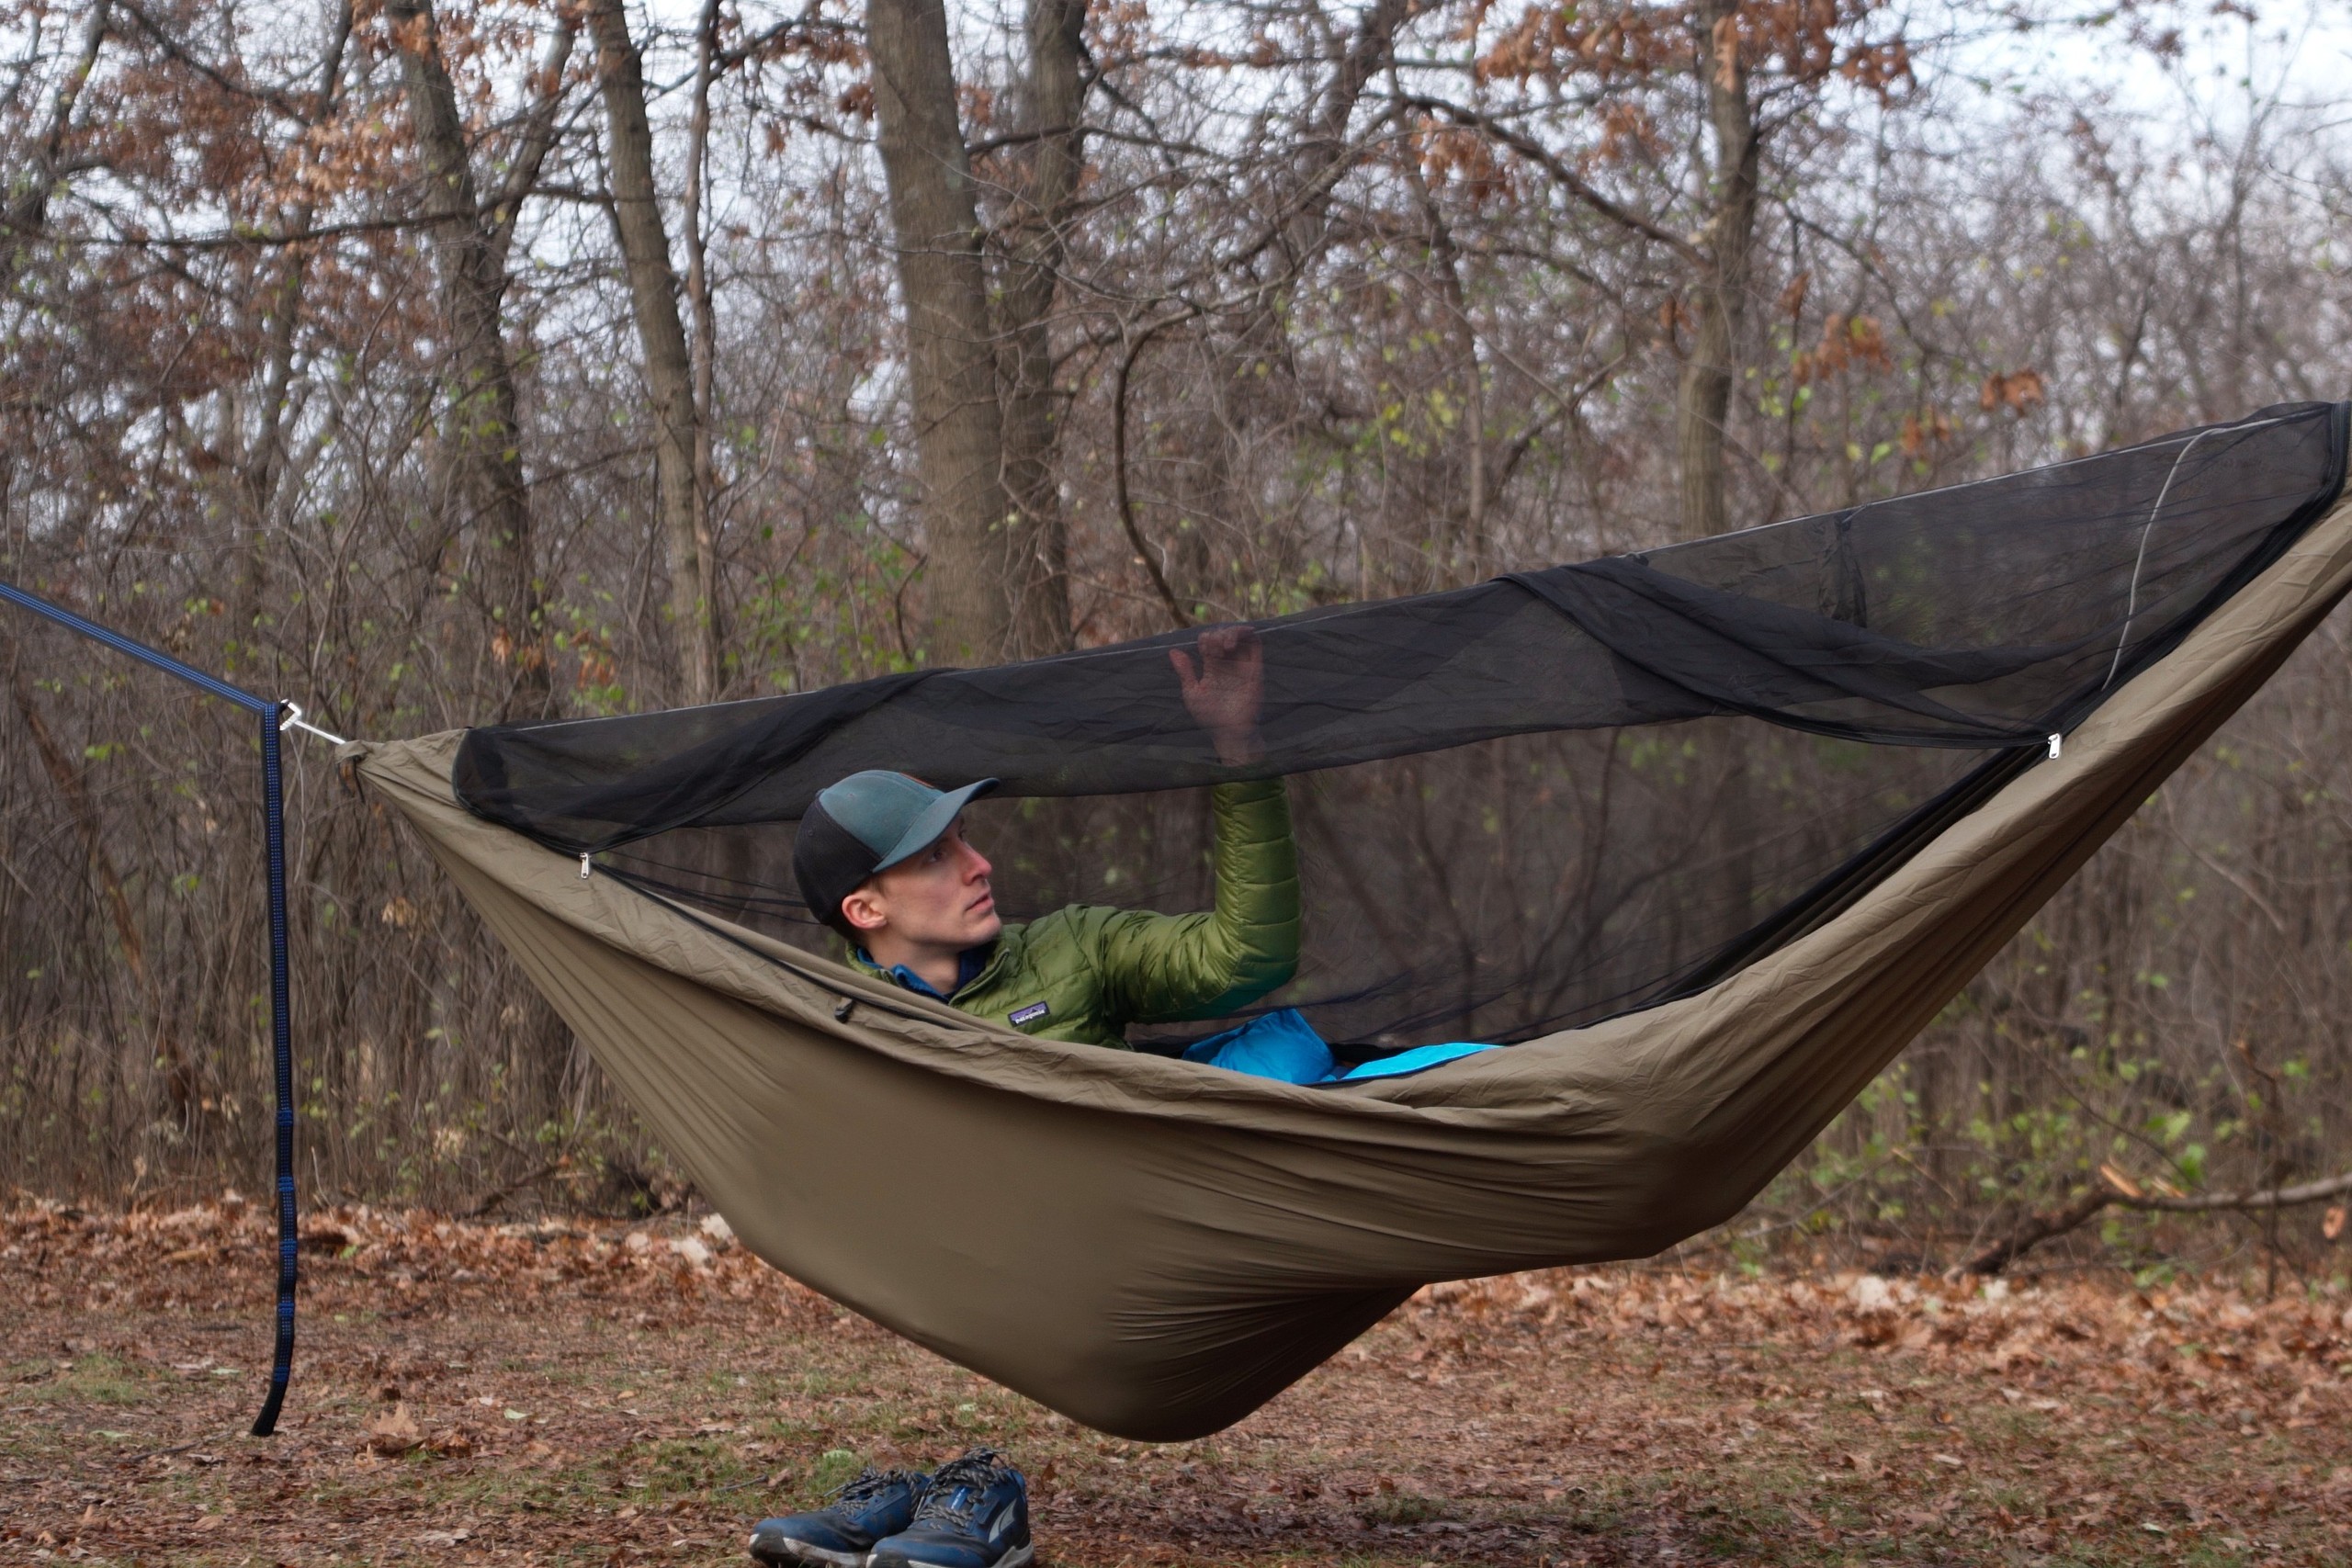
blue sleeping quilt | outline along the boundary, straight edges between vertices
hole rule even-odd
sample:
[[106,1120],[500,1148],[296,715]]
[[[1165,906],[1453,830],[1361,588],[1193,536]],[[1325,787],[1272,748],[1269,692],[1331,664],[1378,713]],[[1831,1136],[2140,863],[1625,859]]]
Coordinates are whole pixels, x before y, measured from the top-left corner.
[[1498,1048],[1488,1043],[1453,1042],[1416,1047],[1341,1070],[1329,1047],[1295,1009],[1283,1009],[1258,1017],[1248,1023],[1199,1040],[1183,1053],[1183,1059],[1298,1085],[1357,1081],[1412,1072],[1475,1053]]

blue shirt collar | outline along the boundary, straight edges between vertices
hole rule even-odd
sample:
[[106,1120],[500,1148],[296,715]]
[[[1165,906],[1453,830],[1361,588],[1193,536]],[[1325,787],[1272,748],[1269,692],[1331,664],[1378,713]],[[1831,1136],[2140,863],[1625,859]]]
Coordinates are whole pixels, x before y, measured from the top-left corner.
[[[991,942],[959,953],[957,977],[954,992],[959,993],[972,983],[986,966],[996,944]],[[907,990],[944,1002],[952,1000],[952,995],[943,995],[919,975],[905,965],[897,964],[883,971]],[[881,967],[861,946],[857,951],[858,959],[879,971]]]

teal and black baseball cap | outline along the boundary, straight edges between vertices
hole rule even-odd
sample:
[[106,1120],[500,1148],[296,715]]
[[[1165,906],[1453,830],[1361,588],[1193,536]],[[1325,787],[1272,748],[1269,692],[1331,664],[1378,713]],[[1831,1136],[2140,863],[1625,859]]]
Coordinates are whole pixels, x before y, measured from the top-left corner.
[[820,791],[799,824],[794,849],[794,867],[802,894],[814,916],[854,941],[856,935],[841,913],[841,901],[871,876],[910,857],[941,838],[970,801],[999,784],[993,777],[944,792],[903,773],[870,769],[851,775]]

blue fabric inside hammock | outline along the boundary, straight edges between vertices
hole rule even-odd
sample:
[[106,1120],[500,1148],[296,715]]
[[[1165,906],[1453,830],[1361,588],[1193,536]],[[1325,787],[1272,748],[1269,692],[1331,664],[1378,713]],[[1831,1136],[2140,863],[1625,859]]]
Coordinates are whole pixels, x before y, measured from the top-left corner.
[[1241,1026],[1204,1038],[1183,1052],[1183,1059],[1298,1085],[1363,1080],[1408,1073],[1496,1047],[1487,1043],[1459,1042],[1437,1043],[1413,1048],[1341,1071],[1329,1045],[1295,1009],[1283,1009],[1261,1016]]

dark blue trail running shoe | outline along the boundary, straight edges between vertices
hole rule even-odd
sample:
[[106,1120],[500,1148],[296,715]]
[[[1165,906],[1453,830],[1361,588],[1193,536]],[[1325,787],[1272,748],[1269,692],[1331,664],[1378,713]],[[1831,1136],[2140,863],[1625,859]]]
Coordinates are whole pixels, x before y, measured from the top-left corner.
[[1033,1562],[1024,1477],[993,1450],[977,1449],[936,1471],[907,1529],[876,1543],[868,1568],[1024,1568]]
[[833,1502],[811,1511],[762,1520],[750,1537],[749,1552],[765,1564],[823,1564],[834,1568],[864,1568],[876,1541],[908,1529],[933,1483],[922,1473],[899,1470],[878,1471],[869,1467],[833,1494]]

